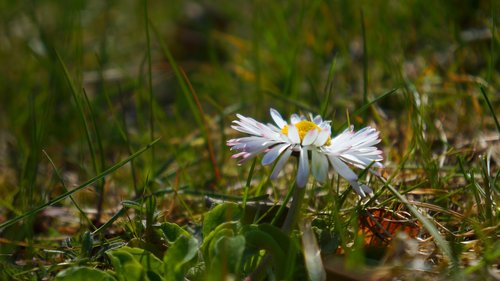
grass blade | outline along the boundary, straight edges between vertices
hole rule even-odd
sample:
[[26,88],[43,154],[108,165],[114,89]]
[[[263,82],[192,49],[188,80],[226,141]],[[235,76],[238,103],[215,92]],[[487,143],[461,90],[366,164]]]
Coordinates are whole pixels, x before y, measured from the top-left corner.
[[[150,116],[149,120],[150,132],[150,141],[154,141],[154,135],[155,131],[154,124],[154,103],[153,105],[154,99],[153,91],[152,74],[152,70],[151,47],[151,43],[149,27],[148,1],[149,0],[143,0],[144,10],[144,16],[146,39],[146,50],[148,70],[148,82],[149,104]],[[154,147],[151,150],[151,159],[152,171],[155,170],[154,166],[154,162],[155,156]]]
[[[368,103],[368,57],[366,37],[366,32],[363,9],[360,10],[361,22],[361,27],[363,42],[363,105],[367,105]],[[365,112],[363,112],[363,119],[365,119]]]
[[195,91],[184,72],[177,64],[170,51],[168,47],[161,38],[162,38],[155,27],[151,24],[152,29],[155,34],[160,45],[164,55],[167,59],[181,87],[183,93],[189,105],[189,107],[199,127],[203,129],[205,139],[213,167],[215,179],[216,179],[217,183],[221,178],[211,141],[210,134],[208,126],[204,117],[204,113],[198,98]]
[[[70,87],[73,98],[77,106],[80,118],[85,130],[85,134],[89,150],[91,155],[94,171],[98,175],[101,171],[101,166],[98,162],[95,148],[92,141],[91,133],[90,128],[85,116],[84,110],[81,99],[66,66],[62,60],[59,54],[56,52],[57,59],[63,70],[66,79]],[[97,222],[100,218],[104,194],[104,186],[103,182],[98,182],[96,188],[99,198],[96,204],[97,213],[96,220]],[[101,162],[104,162],[104,159],[101,151]],[[102,145],[103,144],[99,143],[101,149],[102,151]],[[97,127],[94,127],[95,131],[97,132]],[[87,98],[89,108],[91,108],[89,103]],[[86,98],[85,92],[84,94],[85,98]],[[94,124],[95,126],[95,119]]]
[[57,59],[63,70],[66,79],[70,87],[71,93],[77,106],[77,107],[81,121],[84,126],[87,142],[93,163],[95,172],[99,173],[98,163],[96,156],[96,151],[93,144],[90,132],[90,128],[85,117],[84,109],[79,96],[78,97],[78,92],[75,86],[67,68],[65,64],[58,53],[56,52]]
[[160,140],[156,138],[156,140],[150,143],[146,146],[140,149],[133,154],[104,171],[98,175],[88,180],[79,186],[58,196],[51,200],[39,206],[34,209],[16,217],[12,219],[6,221],[0,224],[0,231],[14,224],[43,210],[48,207],[57,203],[63,200],[73,194],[81,190],[102,179],[115,171],[143,153],[152,147],[156,143]]
[[337,57],[335,56],[332,61],[329,69],[327,83],[326,83],[324,91],[326,95],[324,100],[322,104],[320,112],[322,117],[326,116],[327,110],[329,105],[331,94],[333,90],[333,80],[335,71],[335,67],[337,62]]
[[414,215],[422,224],[426,230],[430,233],[434,240],[437,245],[445,255],[449,258],[450,262],[455,266],[453,267],[458,267],[458,261],[453,253],[449,244],[443,237],[439,232],[435,225],[427,218],[418,211],[407,199],[404,195],[402,195],[391,185],[383,178],[379,176],[378,178],[383,182],[385,187],[401,202],[407,207],[408,211]]
[[[363,106],[356,110],[350,115],[351,117],[356,116],[362,113],[367,109],[373,104],[392,94],[398,90],[396,87],[395,89],[393,89],[384,93],[366,104],[363,105]],[[348,120],[341,125],[342,126],[337,127],[337,132],[346,127]]]
[[493,118],[498,132],[500,133],[500,124],[496,116],[495,112],[491,103],[488,97],[484,88],[485,87],[480,86],[480,89],[483,96],[487,104],[491,114]]
[[[68,192],[68,190],[65,182],[62,176],[51,158],[45,150],[42,150],[42,151],[49,161],[53,169],[63,188],[64,192]],[[71,195],[69,197],[72,202],[75,206],[81,215],[87,222],[87,223],[95,229],[95,227],[92,222],[88,217],[87,215]]]

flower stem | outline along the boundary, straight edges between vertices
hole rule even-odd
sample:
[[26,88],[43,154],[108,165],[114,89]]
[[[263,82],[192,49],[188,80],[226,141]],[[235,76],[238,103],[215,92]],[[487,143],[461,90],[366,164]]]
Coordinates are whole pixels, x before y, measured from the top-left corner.
[[294,192],[292,201],[286,217],[284,222],[282,228],[283,231],[288,234],[297,223],[298,219],[299,219],[301,207],[304,200],[305,188],[303,188],[295,186],[294,188]]

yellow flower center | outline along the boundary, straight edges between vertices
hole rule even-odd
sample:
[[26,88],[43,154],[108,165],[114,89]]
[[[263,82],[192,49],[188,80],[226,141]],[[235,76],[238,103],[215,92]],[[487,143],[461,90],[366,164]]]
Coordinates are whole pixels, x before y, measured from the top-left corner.
[[[321,128],[311,121],[303,120],[296,123],[295,126],[298,130],[298,131],[301,143],[302,142],[306,134],[311,130],[315,129],[321,132]],[[288,125],[286,125],[281,129],[281,133],[282,133],[288,136]],[[329,145],[331,139],[329,135],[328,139],[325,144]]]

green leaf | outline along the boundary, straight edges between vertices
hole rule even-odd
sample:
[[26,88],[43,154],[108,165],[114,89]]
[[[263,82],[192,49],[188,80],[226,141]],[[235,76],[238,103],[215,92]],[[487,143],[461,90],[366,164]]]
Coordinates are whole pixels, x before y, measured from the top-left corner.
[[164,258],[164,266],[166,273],[166,280],[169,281],[183,280],[186,273],[188,269],[188,264],[196,255],[198,251],[198,241],[194,238],[181,235],[172,245],[167,251]]
[[286,234],[279,228],[270,224],[261,224],[257,226],[259,230],[264,232],[271,236],[285,253],[290,252],[288,251],[293,250],[293,242],[291,245],[290,241],[290,237]]
[[222,280],[226,279],[228,272],[238,276],[241,266],[246,243],[244,235],[238,235],[241,231],[242,227],[240,221],[229,221],[219,225],[206,236],[204,240],[201,248],[206,266],[206,270],[204,280]]
[[85,281],[89,280],[96,281],[116,281],[116,279],[108,273],[100,270],[86,267],[81,267],[75,266],[77,267],[71,267],[62,271],[58,273],[54,280],[57,281]]
[[[210,259],[215,258],[217,254],[216,251],[216,245],[218,241],[222,238],[227,237],[233,237],[235,234],[233,230],[226,228],[213,232],[214,234],[208,242],[208,256],[205,251],[205,256],[206,256]],[[206,250],[206,248],[203,249]]]
[[215,251],[214,247],[215,243],[220,237],[227,236],[231,237],[235,235],[241,227],[240,222],[226,222],[219,225],[204,238],[203,243],[201,248],[202,252],[206,259],[211,259]]
[[164,276],[164,266],[162,261],[148,251],[138,248],[123,247],[119,249],[107,252],[113,266],[118,274],[119,280],[131,281],[134,280],[163,280],[160,276]]
[[80,252],[81,257],[90,257],[93,245],[93,239],[92,234],[88,231],[87,231],[82,235],[81,240],[82,238],[81,247],[81,254]]
[[270,224],[263,224],[259,225],[248,225],[243,228],[242,233],[245,235],[247,250],[265,250],[272,258],[276,271],[277,277],[282,279],[285,278],[285,272],[293,272],[293,268],[291,267],[295,262],[298,252],[298,247],[286,233],[281,229]]
[[282,277],[285,269],[286,269],[286,263],[287,257],[285,253],[277,241],[269,234],[261,230],[256,230],[252,229],[245,232],[245,237],[247,245],[251,248],[255,248],[261,250],[265,250],[270,255],[275,266],[276,272],[278,278]]
[[205,214],[202,233],[204,237],[207,237],[216,227],[225,222],[231,221],[235,221],[239,220],[242,216],[242,210],[240,206],[236,203],[232,202],[227,202],[222,204],[218,205],[211,210]]
[[108,252],[110,260],[118,275],[118,279],[121,281],[128,281],[143,280],[145,277],[145,272],[141,264],[135,260],[131,254],[123,251],[117,250],[118,251]]
[[166,240],[170,243],[174,243],[179,237],[184,236],[190,238],[191,238],[191,234],[176,224],[167,222],[164,222],[160,227],[160,228],[165,236]]
[[225,271],[238,275],[240,268],[246,243],[244,235],[239,235],[232,237],[225,236],[219,238],[214,245],[214,258],[212,262],[212,269],[219,269],[219,272],[223,272],[223,266]]

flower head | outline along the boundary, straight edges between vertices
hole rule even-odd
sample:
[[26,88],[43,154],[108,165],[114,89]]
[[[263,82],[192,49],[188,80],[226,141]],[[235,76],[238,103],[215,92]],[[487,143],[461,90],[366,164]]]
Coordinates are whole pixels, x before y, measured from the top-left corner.
[[233,121],[232,127],[236,130],[251,135],[247,137],[232,139],[227,142],[231,149],[239,151],[232,158],[241,158],[239,165],[264,152],[262,160],[263,165],[275,164],[270,178],[275,179],[278,175],[289,158],[294,155],[298,157],[298,169],[296,182],[299,187],[304,187],[307,183],[311,171],[317,182],[324,183],[327,178],[330,164],[337,173],[349,181],[353,188],[361,197],[365,197],[367,193],[373,193],[370,188],[357,182],[358,177],[349,167],[346,163],[360,168],[364,168],[371,164],[376,167],[381,167],[382,151],[378,150],[374,145],[380,142],[378,131],[370,127],[366,127],[357,132],[354,131],[352,126],[332,139],[330,121],[325,121],[318,115],[313,117],[310,113],[308,117],[292,114],[288,123],[275,109],[270,109],[270,114],[276,125],[270,124],[264,124],[248,117],[237,114],[238,120]]

